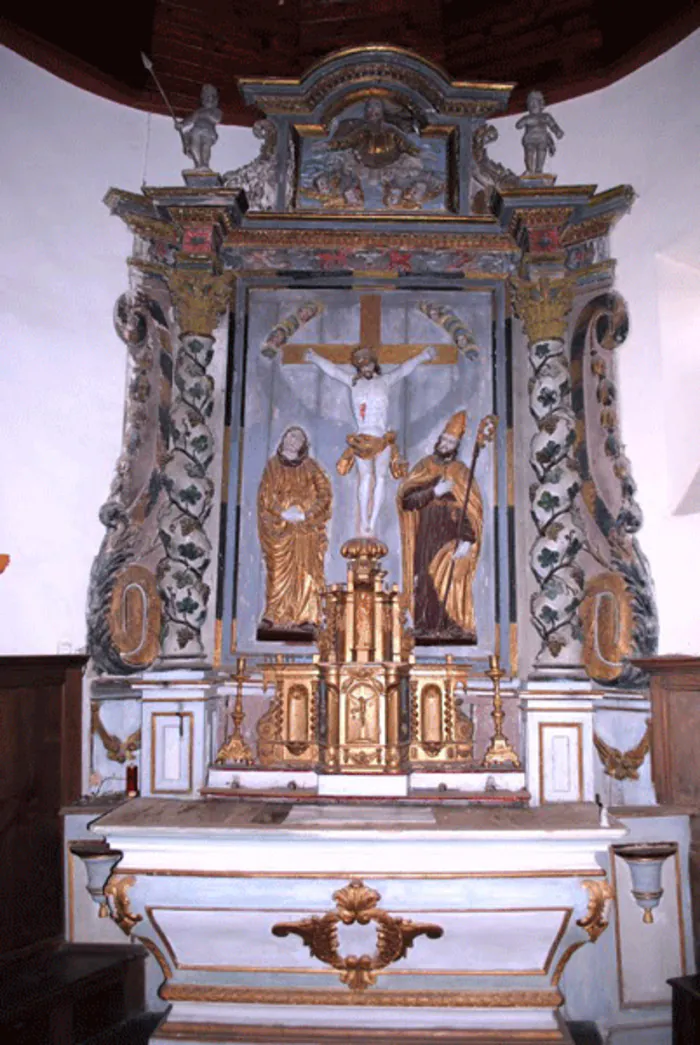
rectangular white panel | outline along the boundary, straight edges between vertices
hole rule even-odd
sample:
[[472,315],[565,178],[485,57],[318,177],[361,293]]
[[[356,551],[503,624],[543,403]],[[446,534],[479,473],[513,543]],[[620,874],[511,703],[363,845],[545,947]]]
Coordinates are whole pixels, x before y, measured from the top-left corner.
[[151,790],[154,794],[189,792],[192,788],[193,728],[193,716],[191,712],[178,713],[172,712],[153,712],[151,719],[151,759],[152,763]]
[[[401,911],[396,913],[415,922],[436,924],[444,933],[438,940],[419,935],[405,958],[390,967],[388,973],[426,970],[448,974],[472,974],[487,973],[536,974],[545,972],[570,915],[569,908],[532,909],[489,911]],[[186,968],[269,970],[276,968],[303,971],[331,971],[329,966],[313,958],[298,936],[291,933],[285,937],[273,935],[273,926],[282,923],[296,923],[331,909],[332,903],[327,908],[314,910],[265,910],[173,908],[157,907],[151,909],[151,916],[160,933],[165,937],[179,967]],[[372,952],[375,944],[374,925],[350,926],[350,930],[359,930],[369,938],[356,941],[339,931],[340,953]]]
[[580,723],[561,723],[539,722],[540,778],[540,801],[545,802],[583,802],[582,737],[582,728]]

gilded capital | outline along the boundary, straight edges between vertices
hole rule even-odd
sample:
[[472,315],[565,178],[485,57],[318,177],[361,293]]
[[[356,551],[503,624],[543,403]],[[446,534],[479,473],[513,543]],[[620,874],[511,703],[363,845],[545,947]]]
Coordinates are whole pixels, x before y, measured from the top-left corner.
[[511,280],[511,290],[513,306],[516,314],[523,324],[528,340],[532,344],[542,341],[555,340],[564,340],[566,331],[566,318],[573,304],[574,291],[573,282],[570,277],[549,277],[543,276],[536,280],[527,280],[516,277]]
[[231,289],[231,279],[228,274],[214,275],[208,272],[193,270],[177,270],[170,275],[168,281],[173,303],[182,334],[192,334],[202,336],[211,336],[216,326],[219,317],[226,309],[230,301]]

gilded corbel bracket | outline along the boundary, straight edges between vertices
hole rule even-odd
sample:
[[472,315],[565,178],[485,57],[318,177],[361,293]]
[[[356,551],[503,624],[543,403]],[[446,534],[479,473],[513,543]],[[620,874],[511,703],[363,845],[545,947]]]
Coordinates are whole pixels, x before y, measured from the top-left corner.
[[141,915],[133,913],[127,891],[137,882],[134,875],[112,875],[104,889],[105,896],[111,899],[110,912],[112,918],[123,932],[129,936],[136,925],[143,920]]
[[[431,939],[441,938],[444,931],[440,926],[427,923],[417,923],[390,915],[376,906],[381,898],[380,894],[367,886],[359,879],[352,879],[346,887],[332,894],[337,908],[319,917],[306,918],[294,923],[280,922],[272,927],[272,933],[280,938],[292,934],[297,935],[315,958],[339,971],[340,981],[353,990],[364,990],[376,983],[377,973],[392,963],[404,958],[417,936],[424,935]],[[377,948],[374,955],[349,956],[344,957],[339,953],[338,924],[350,925],[355,924],[365,925],[375,922],[377,934]]]
[[604,879],[588,879],[581,882],[582,887],[590,894],[586,914],[575,923],[584,930],[589,940],[579,940],[569,946],[560,959],[556,967],[552,981],[552,986],[558,986],[566,966],[573,954],[588,942],[595,943],[608,926],[608,910],[610,902],[615,898],[614,890],[608,881]]

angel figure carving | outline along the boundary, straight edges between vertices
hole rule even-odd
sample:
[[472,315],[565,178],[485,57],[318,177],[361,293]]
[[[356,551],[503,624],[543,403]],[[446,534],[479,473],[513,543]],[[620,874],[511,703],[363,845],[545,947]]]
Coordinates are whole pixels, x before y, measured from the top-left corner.
[[364,168],[381,169],[391,166],[404,158],[417,157],[420,151],[407,135],[419,129],[416,118],[396,108],[389,108],[380,97],[370,97],[365,104],[362,117],[340,120],[331,137],[327,147],[332,151],[349,151],[357,164]]
[[606,743],[598,734],[594,732],[593,739],[606,774],[618,780],[639,780],[639,771],[650,749],[651,741],[650,733],[652,720],[648,720],[646,730],[638,744],[634,747],[624,752],[613,746]]

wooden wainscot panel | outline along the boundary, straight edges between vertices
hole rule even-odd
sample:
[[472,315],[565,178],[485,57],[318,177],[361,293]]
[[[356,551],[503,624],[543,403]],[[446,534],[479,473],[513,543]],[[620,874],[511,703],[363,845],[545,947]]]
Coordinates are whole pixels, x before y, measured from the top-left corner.
[[82,674],[87,658],[80,655],[60,656],[0,657],[0,876],[0,954],[5,955],[18,950],[38,946],[63,934],[62,870],[62,829],[59,808],[79,798],[81,787],[81,708]]
[[649,673],[652,707],[652,776],[658,800],[661,804],[685,805],[691,807],[700,807],[700,763],[697,758],[697,737],[700,733],[700,657],[665,656],[635,660],[636,665]]

